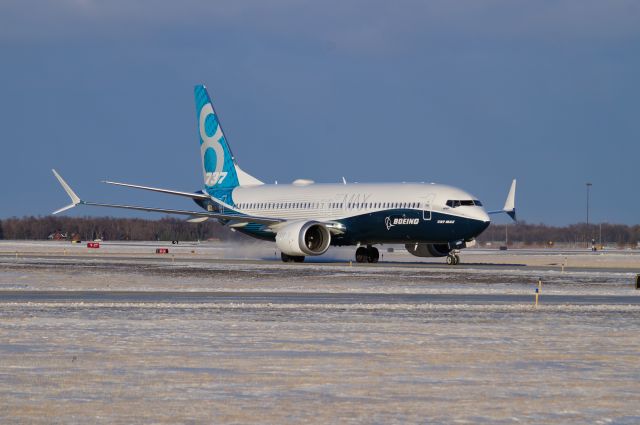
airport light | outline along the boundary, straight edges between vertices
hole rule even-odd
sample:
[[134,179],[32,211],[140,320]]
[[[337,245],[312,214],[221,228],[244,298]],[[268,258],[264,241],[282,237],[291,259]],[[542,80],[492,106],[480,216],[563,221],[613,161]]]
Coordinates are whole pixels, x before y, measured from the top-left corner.
[[592,185],[592,183],[588,182],[586,184],[587,191],[587,195],[586,214],[586,221],[587,227],[588,229],[589,221],[589,216],[590,196],[590,189]]

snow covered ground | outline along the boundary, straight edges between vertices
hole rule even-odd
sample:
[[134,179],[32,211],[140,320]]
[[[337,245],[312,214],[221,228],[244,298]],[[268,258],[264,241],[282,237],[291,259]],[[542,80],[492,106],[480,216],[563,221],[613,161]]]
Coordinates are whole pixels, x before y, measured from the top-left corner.
[[[454,268],[431,264],[423,268],[413,263],[374,266],[352,265],[344,262],[289,265],[275,262],[226,260],[229,251],[222,245],[181,245],[172,260],[148,252],[157,244],[115,245],[109,251],[87,252],[87,248],[55,243],[6,243],[0,249],[0,335],[0,423],[350,423],[607,423],[634,424],[640,421],[640,307],[636,304],[544,305],[544,295],[639,297],[633,285],[635,270],[608,264],[599,269],[568,269],[563,273],[558,267],[484,266],[486,258],[475,252],[473,264]],[[317,303],[101,302],[93,300],[70,302],[8,302],[1,294],[19,291],[90,291],[98,295],[107,291],[277,293],[331,293],[361,296],[368,294],[439,294],[474,295],[533,294],[538,278],[543,278],[542,305],[535,310],[531,304],[399,303]],[[257,249],[253,260],[266,257]],[[60,248],[79,251],[59,254]],[[18,258],[9,252],[21,248]]]

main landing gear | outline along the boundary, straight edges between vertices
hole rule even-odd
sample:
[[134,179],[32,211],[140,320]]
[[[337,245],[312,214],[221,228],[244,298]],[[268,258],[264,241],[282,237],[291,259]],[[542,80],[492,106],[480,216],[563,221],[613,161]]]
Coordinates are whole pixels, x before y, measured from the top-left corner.
[[446,261],[448,265],[458,265],[460,261],[460,258],[455,251],[453,251],[449,253],[446,259]]
[[357,248],[355,256],[356,258],[356,262],[361,263],[377,263],[379,259],[379,252],[377,248],[367,245],[367,247],[362,247]]
[[292,256],[282,253],[281,254],[281,258],[283,262],[295,262],[300,263],[304,262],[305,256]]

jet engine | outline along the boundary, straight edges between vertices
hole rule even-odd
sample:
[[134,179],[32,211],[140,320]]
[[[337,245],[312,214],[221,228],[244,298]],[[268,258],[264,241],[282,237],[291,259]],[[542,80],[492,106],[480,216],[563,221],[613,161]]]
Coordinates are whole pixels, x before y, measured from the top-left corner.
[[450,253],[452,249],[449,244],[439,244],[419,243],[417,244],[413,243],[411,244],[404,244],[407,251],[413,255],[419,257],[442,257],[446,256]]
[[303,256],[310,255],[315,256],[324,254],[328,250],[331,240],[331,235],[327,227],[320,223],[315,221],[309,221],[305,222],[302,221],[289,224],[279,230],[276,236],[276,247],[283,253],[292,256]]

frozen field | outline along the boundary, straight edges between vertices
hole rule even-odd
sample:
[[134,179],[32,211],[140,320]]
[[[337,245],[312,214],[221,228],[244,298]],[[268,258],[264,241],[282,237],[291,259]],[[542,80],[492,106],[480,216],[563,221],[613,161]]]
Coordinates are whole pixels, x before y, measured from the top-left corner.
[[[280,262],[279,253],[275,251],[274,244],[257,242],[248,244],[219,243],[195,243],[183,242],[177,245],[165,242],[103,242],[98,250],[86,249],[86,243],[78,244],[54,241],[0,241],[0,256],[23,255],[92,257],[109,258],[128,256],[138,258],[158,258],[154,249],[161,247],[168,248],[170,252],[169,258],[182,259],[190,259],[196,261],[216,259],[255,260],[257,259]],[[560,270],[564,264],[567,268],[602,269],[619,270],[624,269],[634,271],[640,270],[640,250],[608,250],[594,253],[587,250],[531,249],[525,250],[520,249],[505,251],[472,248],[461,251],[462,264],[458,267],[496,265],[537,267],[543,269]],[[386,262],[428,265],[445,265],[444,258],[418,258],[407,253],[402,246],[393,245],[380,247],[381,262]],[[307,258],[307,262],[325,262],[346,263],[354,259],[355,247],[331,247],[324,256]],[[392,248],[395,252],[387,252],[387,248]]]
[[[388,254],[393,264],[372,266],[349,265],[338,249],[329,263],[289,265],[255,259],[274,258],[268,245],[245,250],[220,244],[171,247],[172,256],[151,255],[153,244],[109,245],[97,250],[57,243],[0,243],[0,423],[427,423],[640,423],[640,301],[634,286],[636,254],[617,253],[598,267],[568,266],[564,272],[552,264],[535,264],[535,257],[550,253],[516,253],[526,261],[498,262],[499,254],[476,252],[465,256],[470,264],[454,268],[431,262],[423,266],[399,252]],[[541,306],[533,308],[533,296],[538,277],[543,279]],[[585,253],[552,253],[559,258],[589,256]]]

